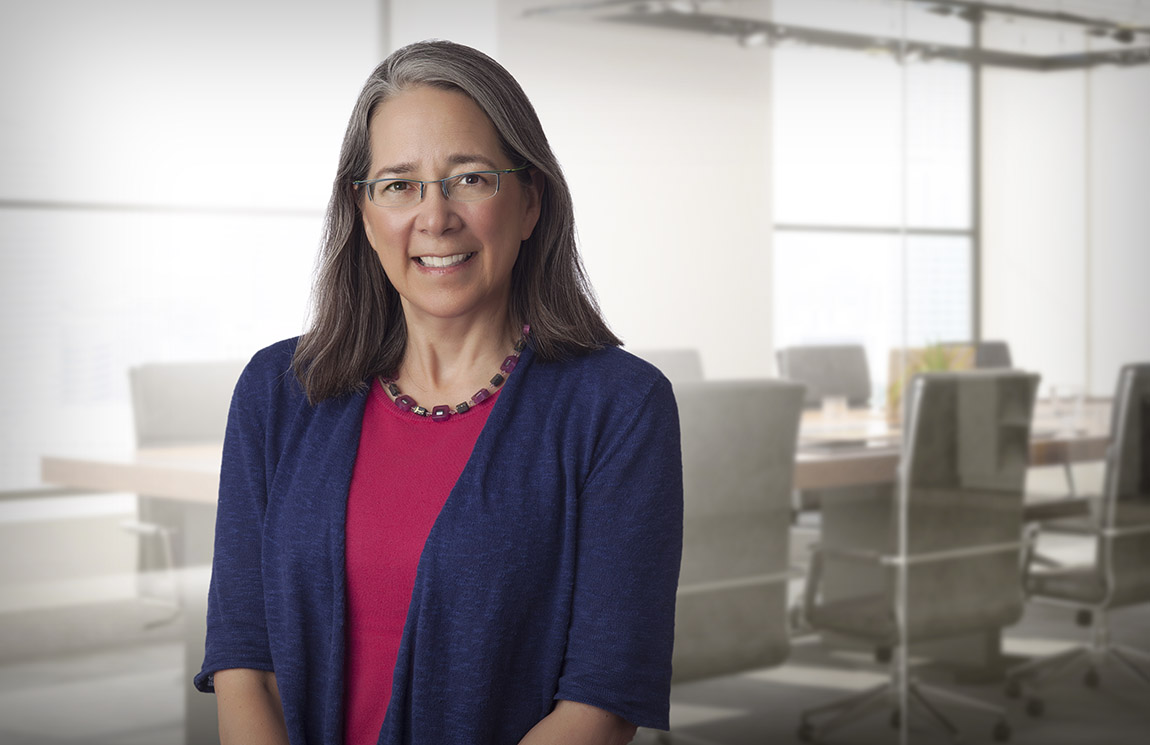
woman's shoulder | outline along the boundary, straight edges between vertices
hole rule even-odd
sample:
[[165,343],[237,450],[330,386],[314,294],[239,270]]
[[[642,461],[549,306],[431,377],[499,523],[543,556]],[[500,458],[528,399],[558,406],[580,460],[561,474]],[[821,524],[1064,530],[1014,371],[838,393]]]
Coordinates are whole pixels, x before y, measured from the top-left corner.
[[584,354],[553,362],[535,362],[532,366],[552,380],[554,384],[586,402],[598,399],[609,401],[614,406],[639,405],[642,400],[653,397],[673,401],[670,383],[659,369],[650,363],[619,347],[609,346]]
[[292,397],[302,395],[303,392],[292,366],[292,361],[299,336],[273,343],[256,352],[251,358],[240,377],[237,391],[242,391],[244,396],[250,399],[261,399],[276,398],[285,395]]

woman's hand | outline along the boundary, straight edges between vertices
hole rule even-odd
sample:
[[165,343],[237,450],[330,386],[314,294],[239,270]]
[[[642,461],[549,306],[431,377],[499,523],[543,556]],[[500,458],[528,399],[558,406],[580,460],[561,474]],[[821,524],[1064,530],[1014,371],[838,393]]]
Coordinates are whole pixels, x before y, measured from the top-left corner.
[[219,731],[221,745],[288,745],[288,739],[281,701],[274,672],[238,668],[217,671],[213,677],[217,700]]
[[625,745],[634,739],[637,728],[617,715],[589,705],[561,700],[550,714],[533,727],[521,741],[519,745]]

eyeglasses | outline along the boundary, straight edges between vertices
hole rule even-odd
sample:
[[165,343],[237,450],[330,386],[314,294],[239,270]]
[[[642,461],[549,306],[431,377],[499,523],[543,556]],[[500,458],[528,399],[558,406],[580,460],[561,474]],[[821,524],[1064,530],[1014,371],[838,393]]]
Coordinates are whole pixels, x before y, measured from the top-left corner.
[[414,206],[423,200],[426,185],[439,183],[446,199],[463,202],[475,202],[488,199],[498,194],[501,175],[526,170],[530,165],[501,170],[477,171],[458,174],[441,179],[425,181],[390,178],[352,181],[354,185],[366,187],[368,199],[375,205],[389,208]]

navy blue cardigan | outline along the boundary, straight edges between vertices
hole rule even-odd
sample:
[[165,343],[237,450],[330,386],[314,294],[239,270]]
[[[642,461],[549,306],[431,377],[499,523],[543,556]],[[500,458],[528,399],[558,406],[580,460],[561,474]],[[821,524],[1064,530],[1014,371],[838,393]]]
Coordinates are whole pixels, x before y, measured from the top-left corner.
[[[667,729],[675,598],[682,543],[682,479],[677,410],[669,382],[652,366],[615,347],[559,363],[539,362],[528,348],[498,398],[468,462],[435,523],[419,561],[417,577],[394,674],[394,688],[379,743],[389,745],[513,745],[561,699],[595,705],[640,726]],[[238,667],[275,671],[292,745],[342,744],[345,631],[345,520],[347,495],[356,454],[366,395],[349,395],[310,406],[289,366],[295,343],[289,339],[257,353],[236,384],[224,447],[204,664],[194,685],[211,692],[213,671]]]

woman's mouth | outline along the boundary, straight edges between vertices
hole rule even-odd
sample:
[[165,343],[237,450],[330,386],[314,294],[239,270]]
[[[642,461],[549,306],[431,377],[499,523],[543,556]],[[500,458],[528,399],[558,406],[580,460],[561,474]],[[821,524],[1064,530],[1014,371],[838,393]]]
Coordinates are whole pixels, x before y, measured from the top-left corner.
[[443,256],[423,256],[415,257],[415,261],[422,266],[432,268],[447,268],[461,264],[472,258],[476,254],[474,252]]

